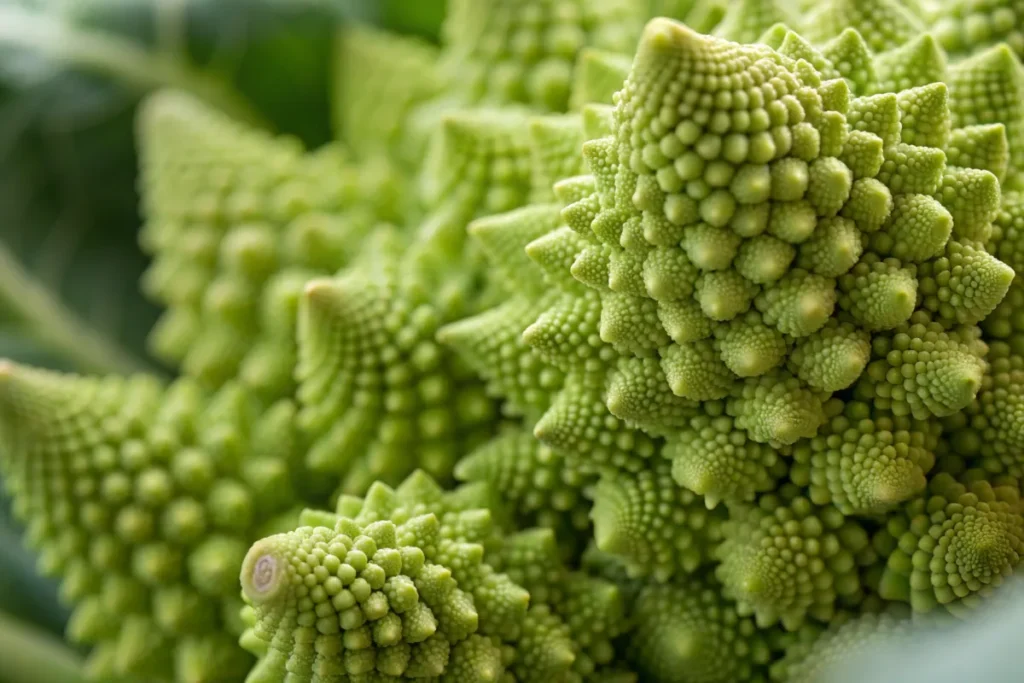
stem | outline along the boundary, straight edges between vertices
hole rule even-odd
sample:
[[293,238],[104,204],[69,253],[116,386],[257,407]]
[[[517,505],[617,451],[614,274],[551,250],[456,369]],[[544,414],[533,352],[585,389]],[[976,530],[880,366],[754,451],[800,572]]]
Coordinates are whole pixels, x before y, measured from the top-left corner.
[[0,611],[0,664],[0,672],[7,683],[86,683],[82,660],[62,643],[48,634],[14,619]]
[[43,344],[74,363],[81,371],[93,373],[118,373],[150,370],[148,366],[133,355],[94,330],[76,314],[65,306],[44,287],[34,280],[5,246],[0,243],[0,297],[6,309]]
[[145,92],[162,87],[171,87],[190,92],[236,118],[257,125],[266,126],[264,119],[244,97],[222,81],[201,72],[168,55],[155,53],[115,35],[76,27],[61,20],[12,7],[0,7],[0,44],[14,46],[44,54],[54,59],[101,74]]

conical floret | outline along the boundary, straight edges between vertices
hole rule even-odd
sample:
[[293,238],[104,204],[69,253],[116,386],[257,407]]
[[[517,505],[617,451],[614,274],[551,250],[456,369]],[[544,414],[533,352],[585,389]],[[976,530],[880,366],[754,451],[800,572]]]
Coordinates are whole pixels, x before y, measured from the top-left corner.
[[[251,663],[227,636],[234,620],[224,618],[238,608],[237,572],[257,526],[294,502],[293,473],[290,467],[290,406],[284,403],[265,412],[237,386],[227,386],[211,398],[189,380],[180,380],[166,389],[148,376],[95,378],[27,368],[5,361],[0,364],[0,465],[16,511],[28,526],[28,540],[40,555],[40,568],[61,579],[62,596],[75,607],[67,629],[71,640],[96,645],[89,668],[100,681],[122,676],[163,682],[194,675],[204,678],[239,678]],[[213,648],[218,656],[199,660],[195,653]]]

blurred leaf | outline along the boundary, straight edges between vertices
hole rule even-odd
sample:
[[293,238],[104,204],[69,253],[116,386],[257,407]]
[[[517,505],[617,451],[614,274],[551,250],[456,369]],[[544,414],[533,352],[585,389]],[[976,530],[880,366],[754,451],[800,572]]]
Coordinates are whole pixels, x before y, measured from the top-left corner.
[[[205,72],[202,67],[191,62],[186,53],[146,43],[89,25],[69,12],[62,11],[63,3],[45,3],[41,9],[30,10],[6,0],[0,0],[0,55],[4,56],[4,69],[16,84],[44,83],[68,69],[105,77],[110,83],[134,89],[139,94],[156,87],[171,86],[188,90],[233,114],[249,118],[258,118],[256,111],[217,74]],[[79,14],[94,5],[94,1],[69,4]],[[121,3],[121,10],[134,5]]]
[[446,0],[380,0],[376,3],[371,3],[377,6],[377,23],[383,28],[402,33],[414,34],[438,43],[446,6]]
[[0,683],[85,683],[86,679],[81,658],[58,639],[29,625],[20,622],[0,612]]
[[273,128],[299,137],[312,148],[330,140],[329,93],[331,55],[336,29],[345,18],[355,15],[364,4],[374,5],[376,0],[367,3],[350,0],[65,0],[63,13],[80,26],[132,41],[145,49],[190,65],[204,74],[230,84],[254,106]]

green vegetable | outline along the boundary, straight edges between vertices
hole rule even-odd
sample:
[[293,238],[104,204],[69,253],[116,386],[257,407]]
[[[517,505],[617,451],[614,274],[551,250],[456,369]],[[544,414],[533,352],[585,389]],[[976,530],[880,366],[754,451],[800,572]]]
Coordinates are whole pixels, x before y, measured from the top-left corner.
[[4,440],[3,480],[15,498],[15,512],[28,522],[27,541],[39,555],[39,570],[62,578],[61,597],[76,606],[67,627],[70,639],[96,646],[88,662],[91,676],[191,680],[242,675],[249,666],[248,658],[232,642],[238,619],[237,572],[248,546],[272,516],[287,511],[294,499],[288,453],[291,442],[291,406],[284,402],[261,414],[256,404],[235,385],[209,396],[187,378],[165,388],[147,376],[97,378],[63,375],[4,362],[0,374],[0,432]]
[[636,599],[637,625],[630,638],[627,656],[637,669],[654,680],[672,683],[676,681],[696,682],[728,680],[765,681],[763,668],[779,649],[772,643],[773,635],[758,630],[752,619],[739,616],[733,603],[723,599],[718,586],[699,579],[679,584],[650,584],[642,589]]
[[493,516],[489,488],[469,485],[445,494],[429,476],[417,470],[396,489],[375,483],[364,498],[341,497],[337,514],[306,510],[296,530],[262,539],[251,548],[242,566],[242,589],[250,605],[246,619],[253,626],[242,641],[261,658],[247,680],[261,681],[377,678],[390,681],[427,679],[455,683],[505,680],[522,682],[575,681],[608,665],[614,651],[609,640],[622,631],[623,603],[613,583],[566,571],[550,531],[525,530],[506,536]]
[[451,1],[437,46],[363,27],[345,29],[337,48],[335,128],[341,139],[316,149],[253,127],[189,94],[169,89],[149,97],[139,117],[145,250],[154,257],[142,286],[165,310],[150,339],[154,353],[183,373],[177,380],[60,375],[6,362],[0,377],[0,463],[31,540],[75,607],[69,635],[95,644],[88,668],[94,677],[179,681],[317,682],[660,683],[827,680],[884,642],[913,643],[921,623],[942,631],[1002,599],[1024,553],[1020,404],[1024,387],[1019,284],[1024,66],[975,18],[963,49],[953,49],[939,9],[895,0],[829,0],[803,13],[785,2]]
[[982,479],[983,473],[967,471],[964,484],[944,472],[935,476],[929,484],[930,497],[916,500],[902,510],[902,514],[892,516],[873,542],[888,559],[878,590],[882,598],[908,601],[916,611],[926,612],[940,604],[955,612],[978,606],[982,598],[1012,574],[1024,543],[1024,520],[1021,516],[1017,481],[991,482]]

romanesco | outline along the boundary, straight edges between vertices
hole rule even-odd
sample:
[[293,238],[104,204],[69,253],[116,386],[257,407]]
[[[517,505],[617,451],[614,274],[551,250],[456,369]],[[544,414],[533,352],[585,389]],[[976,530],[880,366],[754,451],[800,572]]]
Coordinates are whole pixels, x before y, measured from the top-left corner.
[[564,569],[551,531],[527,530],[503,535],[491,510],[493,491],[473,485],[445,493],[422,471],[411,474],[396,490],[376,483],[363,499],[342,496],[337,514],[306,510],[297,529],[263,539],[252,546],[242,566],[242,588],[250,606],[246,618],[253,627],[242,640],[261,657],[246,681],[309,681],[339,678],[391,681],[426,679],[443,683],[507,681],[549,683],[594,680],[613,657],[612,639],[622,630],[624,606],[615,584]]
[[0,363],[0,466],[44,571],[61,576],[64,596],[76,606],[68,636],[95,645],[89,669],[96,680],[279,683],[705,683],[815,681],[883,639],[904,639],[921,620],[940,627],[996,596],[1023,553],[1024,289],[1015,277],[1024,266],[1024,71],[1014,3],[976,0],[933,6],[909,0],[827,0],[807,9],[781,0],[633,2],[622,0],[451,0],[440,48],[355,27],[339,44],[337,142],[317,151],[242,125],[177,91],[154,95],[139,117],[145,247],[155,258],[142,286],[167,309],[152,336],[153,351],[184,375],[165,386],[150,377],[84,378]]
[[73,641],[95,646],[88,667],[96,680],[232,680],[242,678],[250,665],[249,658],[234,642],[240,630],[237,570],[250,545],[278,515],[287,515],[303,482],[294,462],[293,408],[287,400],[263,410],[238,384],[227,384],[213,396],[186,378],[165,388],[146,376],[95,378],[62,375],[4,363],[0,368],[0,433],[4,442],[3,475],[19,515],[28,522],[28,543],[39,552],[41,571],[61,577],[61,596],[75,607],[67,631]]

